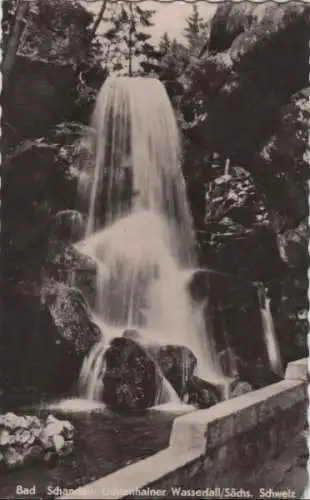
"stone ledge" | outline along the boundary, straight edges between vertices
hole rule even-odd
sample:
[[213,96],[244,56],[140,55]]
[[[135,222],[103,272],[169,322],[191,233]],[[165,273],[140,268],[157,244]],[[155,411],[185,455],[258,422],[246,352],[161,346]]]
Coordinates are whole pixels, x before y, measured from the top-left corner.
[[[148,488],[150,484],[161,483],[157,488],[163,490],[165,489],[165,478],[167,478],[169,483],[177,476],[184,467],[189,470],[191,476],[199,472],[203,466],[203,461],[200,453],[195,450],[189,450],[181,454],[173,448],[169,447],[164,450],[152,456],[134,464],[130,465],[96,481],[77,489],[73,493],[60,497],[67,500],[86,499],[108,499],[112,498],[115,500],[125,498],[135,491]],[[161,494],[157,493],[155,498],[160,498]],[[162,496],[167,496],[164,492]]]
[[291,362],[287,365],[285,373],[285,379],[288,380],[297,380],[307,382],[309,381],[309,375],[308,358],[302,358],[302,359]]
[[[281,449],[303,430],[306,419],[307,402],[305,381],[285,380],[275,384],[221,403],[207,410],[196,411],[179,417],[175,420],[168,448],[146,459],[131,465],[76,490],[72,494],[61,497],[68,500],[73,499],[112,498],[116,499],[129,498],[131,493],[137,490],[145,490],[146,494],[142,493],[135,496],[172,498],[171,489],[177,485],[186,486],[192,480],[198,489],[213,479],[217,480],[244,468],[246,476],[255,467],[260,467],[279,453]],[[147,493],[148,488],[152,489],[152,493]]]
[[231,438],[243,433],[272,417],[275,411],[284,411],[301,402],[306,399],[306,387],[303,382],[292,380],[285,380],[266,387],[220,403],[206,410],[200,410],[177,418],[174,422],[170,439],[170,444],[173,448],[186,449],[193,448],[205,450],[206,446],[218,447],[222,445]]

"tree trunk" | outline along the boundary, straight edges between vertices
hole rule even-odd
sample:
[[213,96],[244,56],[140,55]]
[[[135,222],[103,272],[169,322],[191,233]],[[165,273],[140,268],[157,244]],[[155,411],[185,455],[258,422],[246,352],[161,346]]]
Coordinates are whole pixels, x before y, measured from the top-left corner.
[[94,23],[94,25],[91,31],[91,41],[96,35],[97,31],[100,24],[103,19],[104,14],[106,10],[107,6],[109,0],[103,0],[101,6],[100,10],[96,19]]
[[29,9],[29,0],[20,0],[17,5],[15,18],[14,25],[11,32],[1,67],[3,78],[3,87],[6,86],[11,72],[15,62],[16,56],[20,41],[22,33],[24,29],[25,25],[25,17],[27,16]]
[[128,40],[129,48],[129,61],[128,76],[131,77],[132,75],[132,50],[133,38],[134,22],[134,18],[132,5],[131,1],[129,6],[130,12],[130,16],[129,35],[129,42]]

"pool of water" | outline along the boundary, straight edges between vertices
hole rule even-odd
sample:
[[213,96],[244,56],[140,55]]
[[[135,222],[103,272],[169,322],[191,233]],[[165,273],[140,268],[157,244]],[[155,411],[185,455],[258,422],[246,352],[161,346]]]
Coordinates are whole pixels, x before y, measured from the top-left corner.
[[[125,466],[145,458],[165,448],[168,444],[173,421],[175,417],[189,410],[185,407],[160,407],[149,410],[143,413],[122,415],[116,414],[105,408],[88,408],[87,412],[82,410],[76,401],[68,404],[53,405],[48,409],[35,410],[36,414],[46,415],[47,411],[61,419],[70,420],[76,428],[75,444],[73,454],[48,464],[41,463],[12,471],[3,473],[0,477],[0,499],[8,499],[55,498],[55,494],[50,492],[55,488],[76,488],[109,474]],[[29,488],[36,486],[36,496],[26,495],[17,495],[17,484]],[[15,413],[20,414],[30,414],[35,411],[27,409]]]

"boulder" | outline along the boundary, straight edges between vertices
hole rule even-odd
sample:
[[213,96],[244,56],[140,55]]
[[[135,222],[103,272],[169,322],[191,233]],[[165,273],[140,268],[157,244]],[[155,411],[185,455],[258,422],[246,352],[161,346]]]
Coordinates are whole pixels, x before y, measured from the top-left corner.
[[215,268],[211,267],[201,268],[193,273],[188,283],[188,287],[192,298],[195,302],[202,303],[208,299],[209,307],[213,304],[214,308],[220,310],[224,310],[234,306],[238,307],[239,306],[246,301],[250,294],[253,294],[253,285],[249,282],[244,282],[239,276],[235,276],[230,273],[225,273],[221,268],[221,266]]
[[141,410],[151,407],[157,402],[157,395],[162,388],[162,377],[152,358],[147,354],[145,349],[135,341],[128,338],[120,337],[112,340],[110,347],[106,350],[105,358],[106,368],[103,377],[103,401],[113,409],[120,411]]
[[164,376],[172,386],[179,396],[182,397],[182,395],[186,389],[187,384],[194,371],[197,364],[197,359],[190,349],[185,346],[179,345],[163,345],[147,337],[147,336],[136,330],[128,330],[123,333],[123,338],[130,339],[140,344],[154,361],[161,371]]
[[[17,380],[16,385],[20,384],[30,399],[42,397],[42,393],[50,397],[58,397],[67,395],[77,382],[84,358],[88,353],[92,346],[102,338],[101,330],[94,322],[90,308],[80,291],[55,281],[47,281],[41,289],[41,297],[31,297],[21,305],[20,311],[27,320],[27,328],[28,336],[23,340],[23,352],[13,353],[17,362],[21,363],[20,370],[21,380]],[[19,321],[18,328],[22,330],[22,325]]]
[[102,336],[100,329],[94,321],[91,311],[82,293],[79,289],[67,286],[58,282],[50,281],[42,288],[42,301],[47,307],[53,319],[56,328],[60,335],[71,345],[78,356],[85,357],[93,345],[101,340]]
[[193,374],[197,364],[197,359],[190,349],[184,346],[172,345],[168,345],[160,347],[156,360],[161,369],[161,371],[180,397],[183,395],[190,379]]
[[281,377],[273,372],[262,360],[258,358],[256,363],[250,363],[243,359],[239,366],[239,376],[241,380],[249,384],[254,389],[258,389],[272,384],[280,381]]
[[221,388],[217,387],[211,383],[196,376],[192,376],[188,383],[187,388],[187,403],[195,406],[199,409],[205,409],[210,407],[216,404],[221,401],[222,397],[221,392]]
[[93,271],[97,268],[96,264],[91,258],[87,257],[79,252],[75,245],[79,241],[84,237],[86,227],[85,218],[81,213],[76,210],[63,210],[56,213],[51,219],[49,230],[48,253],[47,260],[50,267],[54,268],[58,266],[64,269],[83,268]]
[[236,380],[232,382],[229,388],[229,397],[230,399],[252,391],[255,389],[247,382],[236,379]]
[[68,244],[73,243],[83,238],[86,229],[85,224],[85,219],[83,215],[76,210],[61,210],[54,215],[51,220],[50,227],[50,234],[51,238],[55,241],[60,241],[64,244]]
[[83,255],[71,244],[65,244],[58,240],[54,241],[50,240],[48,257],[44,269],[44,274],[47,280],[55,280],[80,289],[87,300],[91,307],[95,307],[97,291],[97,264],[89,257]]
[[84,237],[85,231],[85,217],[79,212],[75,210],[63,210],[56,213],[51,220],[48,238],[48,247],[46,260],[44,266],[44,274],[47,279],[51,279],[75,286],[81,290],[93,308],[95,304],[96,292],[97,264],[93,259],[82,254],[75,245]]

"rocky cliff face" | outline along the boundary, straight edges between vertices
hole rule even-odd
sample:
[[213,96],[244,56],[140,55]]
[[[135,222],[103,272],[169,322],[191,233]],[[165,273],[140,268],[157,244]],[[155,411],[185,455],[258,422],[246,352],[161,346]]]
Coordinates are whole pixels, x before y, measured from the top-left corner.
[[[200,58],[194,61],[183,78],[187,96],[181,101],[188,149],[185,171],[191,185],[191,155],[202,151],[198,175],[201,187],[205,192],[204,219],[199,222],[202,263],[246,280],[265,282],[269,286],[277,330],[286,358],[300,355],[302,348],[305,356],[305,338],[306,320],[302,319],[307,301],[305,279],[308,264],[307,245],[309,230],[307,223],[309,163],[308,128],[310,114],[308,76],[308,45],[310,22],[310,9],[306,4],[294,2],[279,5],[272,2],[256,5],[248,2],[238,5],[228,2],[219,6],[212,22],[210,39]],[[212,162],[206,153],[218,152],[218,157],[223,160],[216,172],[211,168]],[[194,210],[197,203],[197,194],[190,190]],[[232,161],[227,175],[224,165],[226,157]],[[203,202],[196,212],[203,210]]]
[[307,5],[293,2],[281,5],[268,2],[258,6],[246,3],[240,5],[224,4],[219,7],[212,23],[210,41],[201,58],[194,63],[189,71],[187,84],[188,100],[183,102],[183,109],[187,124],[187,133],[196,146],[218,152],[246,169],[267,195],[268,204],[280,231],[297,226],[307,212],[305,180],[308,176],[309,166],[307,139],[307,125],[309,117],[308,82],[308,57],[309,9]]
[[72,111],[73,107],[72,96],[72,89],[75,84],[75,70],[72,65],[35,59],[19,55],[16,60],[4,98],[6,104],[3,108],[4,148],[17,144],[25,138],[34,138],[42,136],[42,131],[46,131],[55,125],[67,119]]

